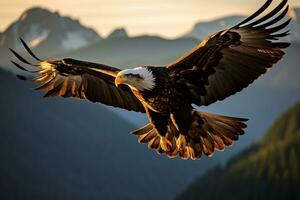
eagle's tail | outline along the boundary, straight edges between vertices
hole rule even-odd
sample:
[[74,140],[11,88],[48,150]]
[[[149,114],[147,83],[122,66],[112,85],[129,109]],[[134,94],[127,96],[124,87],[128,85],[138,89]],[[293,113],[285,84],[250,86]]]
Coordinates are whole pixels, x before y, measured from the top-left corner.
[[[239,139],[239,136],[244,134],[244,129],[248,126],[244,122],[248,120],[248,119],[232,117],[219,115],[205,112],[201,112],[194,109],[192,112],[193,118],[193,122],[187,135],[185,135],[186,139],[193,142],[194,146],[198,146],[197,148],[193,148],[194,150],[198,150],[200,145],[201,152],[202,152],[207,156],[212,156],[215,149],[222,151],[224,150],[226,146],[230,146]],[[192,147],[193,145],[189,145]]]
[[139,129],[131,133],[138,135],[138,141],[141,143],[148,143],[148,147],[154,149],[159,153],[166,153],[170,157],[175,157],[179,156],[183,159],[199,159],[203,153],[207,156],[212,156],[215,149],[223,151],[226,146],[231,146],[237,139],[238,141],[240,135],[244,134],[243,129],[248,126],[244,123],[247,119],[224,116],[203,112],[194,109],[191,111],[192,119],[188,133],[180,134],[178,130],[178,126],[175,121],[170,119],[168,125],[168,131],[165,136],[161,136],[155,131],[150,123]]

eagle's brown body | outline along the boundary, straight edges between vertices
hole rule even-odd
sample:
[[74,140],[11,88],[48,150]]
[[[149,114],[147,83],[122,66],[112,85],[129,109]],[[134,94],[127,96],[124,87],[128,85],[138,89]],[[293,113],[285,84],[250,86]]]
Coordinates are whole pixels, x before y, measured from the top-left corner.
[[137,91],[133,89],[133,92],[136,96],[143,104],[146,107],[155,112],[157,112],[163,115],[168,115],[175,110],[181,110],[183,105],[188,105],[190,108],[190,102],[180,93],[178,91],[174,86],[174,81],[170,77],[170,73],[168,69],[164,67],[145,67],[150,70],[151,70],[155,77],[156,77],[155,82],[156,87],[154,89],[141,92],[142,91]]
[[[215,149],[223,151],[226,146],[230,146],[243,134],[246,127],[245,119],[216,115],[198,111],[191,105],[206,106],[241,91],[267,71],[284,56],[282,49],[288,47],[290,43],[277,41],[289,34],[284,28],[289,24],[290,19],[282,22],[288,11],[287,0],[283,0],[271,11],[263,16],[263,12],[271,5],[272,0],[267,0],[265,4],[253,14],[237,25],[228,29],[218,32],[208,37],[188,53],[172,63],[161,67],[139,67],[132,69],[123,70],[105,65],[70,59],[66,59],[55,61],[43,61],[36,57],[23,40],[21,40],[27,51],[41,63],[37,64],[41,69],[33,72],[42,75],[32,80],[42,84],[38,89],[46,91],[46,97],[60,96],[65,97],[75,97],[125,109],[131,111],[146,113],[150,122],[143,127],[133,132],[141,143],[147,143],[149,148],[155,149],[159,153],[165,153],[172,158],[178,156],[184,159],[199,159],[203,153],[208,156],[212,155]],[[18,59],[26,64],[33,65],[13,50],[11,50]],[[24,71],[29,71],[13,61],[11,62]]]

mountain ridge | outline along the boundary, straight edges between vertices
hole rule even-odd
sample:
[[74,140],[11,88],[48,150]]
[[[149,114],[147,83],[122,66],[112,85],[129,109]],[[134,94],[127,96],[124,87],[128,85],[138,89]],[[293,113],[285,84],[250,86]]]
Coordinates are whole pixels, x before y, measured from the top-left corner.
[[13,22],[7,28],[0,36],[0,52],[1,64],[4,65],[10,64],[8,60],[12,58],[8,49],[12,48],[18,51],[22,49],[19,38],[22,37],[28,44],[31,48],[37,51],[42,55],[52,55],[77,49],[102,40],[102,37],[94,30],[83,25],[76,19],[66,16],[62,16],[57,12],[53,12],[41,7],[33,7],[23,12],[18,19]]
[[127,38],[129,37],[127,32],[125,28],[117,28],[113,30],[105,39],[109,39],[120,38]]

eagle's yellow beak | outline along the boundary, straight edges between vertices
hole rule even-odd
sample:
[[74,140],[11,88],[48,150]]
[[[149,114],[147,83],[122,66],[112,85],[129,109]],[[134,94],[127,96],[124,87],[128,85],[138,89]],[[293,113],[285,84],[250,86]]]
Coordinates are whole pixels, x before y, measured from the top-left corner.
[[119,85],[124,83],[124,77],[122,75],[118,74],[115,79],[115,86],[118,87]]

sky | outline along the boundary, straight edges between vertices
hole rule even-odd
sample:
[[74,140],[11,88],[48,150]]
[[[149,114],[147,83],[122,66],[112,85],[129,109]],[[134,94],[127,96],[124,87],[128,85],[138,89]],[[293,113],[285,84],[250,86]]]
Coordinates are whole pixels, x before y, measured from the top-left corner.
[[[264,2],[263,0],[38,0],[0,0],[0,31],[5,30],[9,24],[18,18],[22,12],[31,7],[36,6],[47,8],[53,11],[58,11],[63,15],[67,15],[79,19],[81,23],[95,29],[100,35],[105,36],[116,28],[123,27],[128,31],[129,35],[134,36],[144,34],[160,35],[165,37],[172,38],[179,36],[192,28],[194,24],[200,21],[206,21],[223,16],[235,14],[242,14],[247,15],[259,8]],[[300,0],[290,0],[290,4],[295,7],[300,7]],[[275,0],[276,4],[281,0]]]

